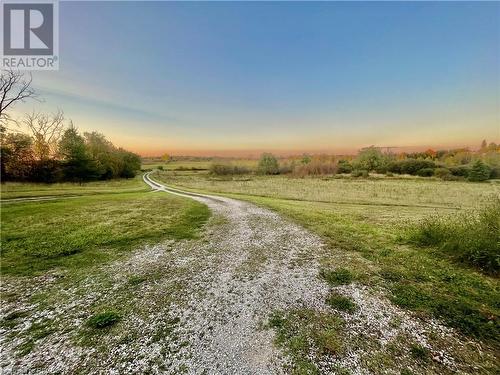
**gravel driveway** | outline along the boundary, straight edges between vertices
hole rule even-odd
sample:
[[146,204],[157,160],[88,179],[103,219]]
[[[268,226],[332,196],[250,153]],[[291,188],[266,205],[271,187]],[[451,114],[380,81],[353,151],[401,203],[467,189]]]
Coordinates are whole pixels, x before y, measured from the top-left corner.
[[184,305],[177,308],[183,322],[181,334],[187,339],[186,355],[178,360],[193,372],[200,373],[204,370],[217,369],[224,373],[253,374],[275,374],[282,372],[284,357],[273,345],[273,331],[261,328],[269,314],[276,310],[285,310],[291,308],[322,308],[328,288],[318,277],[318,258],[321,254],[323,246],[320,239],[296,225],[284,220],[278,215],[270,211],[245,202],[218,196],[211,196],[188,193],[166,187],[153,181],[146,175],[145,180],[153,189],[186,196],[208,205],[215,216],[223,219],[219,227],[209,235],[209,240],[196,255],[204,258],[191,280],[191,297]]

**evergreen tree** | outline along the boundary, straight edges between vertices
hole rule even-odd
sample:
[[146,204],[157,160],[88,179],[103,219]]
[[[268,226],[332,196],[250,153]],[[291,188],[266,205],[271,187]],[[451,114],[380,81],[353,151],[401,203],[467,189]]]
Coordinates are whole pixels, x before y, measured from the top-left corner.
[[59,144],[59,151],[63,159],[63,173],[66,179],[75,182],[80,182],[97,179],[99,175],[96,163],[90,156],[90,154],[87,149],[84,138],[79,134],[77,129],[71,124],[69,128],[64,133]]
[[488,179],[489,179],[491,173],[491,169],[484,163],[479,159],[473,164],[473,165],[469,173],[468,177],[470,181],[477,181],[475,182],[484,181]]

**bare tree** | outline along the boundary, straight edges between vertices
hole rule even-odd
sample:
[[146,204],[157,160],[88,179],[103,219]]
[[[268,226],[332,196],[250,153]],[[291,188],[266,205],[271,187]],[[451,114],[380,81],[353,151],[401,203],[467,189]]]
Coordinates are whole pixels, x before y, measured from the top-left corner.
[[13,120],[7,112],[8,108],[13,106],[18,102],[22,102],[29,98],[34,99],[39,98],[35,91],[31,86],[32,80],[31,73],[28,77],[23,73],[10,70],[2,70],[0,77],[0,125],[3,129],[7,124]]
[[57,145],[64,130],[64,114],[60,109],[58,112],[50,115],[41,113],[36,113],[34,112],[25,116],[22,122],[28,128],[32,135],[34,153],[37,160],[46,160],[57,155]]

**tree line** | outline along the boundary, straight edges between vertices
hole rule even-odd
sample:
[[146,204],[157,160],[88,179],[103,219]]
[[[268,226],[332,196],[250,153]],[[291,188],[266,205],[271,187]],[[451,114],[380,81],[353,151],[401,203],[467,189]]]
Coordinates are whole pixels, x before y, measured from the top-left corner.
[[[141,165],[141,160],[139,156],[131,152],[115,146],[101,134],[97,132],[88,132],[80,133],[71,121],[66,120],[62,111],[52,114],[38,113],[34,112],[26,115],[20,119],[14,119],[8,111],[18,102],[38,98],[35,92],[31,87],[31,77],[27,78],[21,73],[9,71],[3,71],[0,80],[0,104],[1,176],[2,181],[25,181],[50,183],[64,181],[79,182],[134,177]],[[18,129],[27,129],[23,132]]]
[[384,174],[388,176],[399,175],[411,175],[425,177],[435,177],[445,180],[457,180],[484,181],[490,179],[500,178],[500,146],[493,142],[489,143],[483,141],[477,152],[466,149],[443,150],[437,151],[430,149],[424,152],[408,153],[397,153],[383,152],[380,148],[372,146],[362,149],[354,156],[314,155],[315,156],[306,155],[284,158],[278,158],[270,153],[263,153],[254,170],[231,163],[215,162],[211,165],[210,172],[216,175],[244,174],[251,173],[269,175],[288,174],[298,177],[322,175],[349,174],[354,177],[368,177],[370,173]]

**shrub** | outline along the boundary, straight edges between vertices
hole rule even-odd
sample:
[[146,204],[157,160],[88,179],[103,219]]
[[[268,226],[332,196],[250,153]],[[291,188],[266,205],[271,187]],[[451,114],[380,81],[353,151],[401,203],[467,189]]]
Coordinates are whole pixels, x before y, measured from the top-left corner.
[[157,167],[158,170],[163,171],[164,169],[165,168],[161,165]]
[[387,170],[390,172],[401,174],[405,174],[416,175],[419,170],[424,169],[433,169],[437,167],[434,162],[430,160],[414,159],[405,159],[403,160],[395,161],[388,163]]
[[351,176],[354,177],[365,177],[365,178],[369,176],[369,174],[367,170],[354,170],[351,172]]
[[233,165],[233,173],[239,175],[246,174],[250,173],[250,169],[244,166],[239,165],[235,165],[234,167]]
[[381,152],[378,148],[372,146],[363,149],[359,152],[352,164],[355,169],[365,170],[370,171],[375,171],[385,173],[387,167],[388,161],[388,157]]
[[471,168],[469,166],[465,165],[460,165],[462,166],[458,166],[450,167],[449,169],[452,175],[455,176],[464,177],[468,177]]
[[346,160],[339,160],[339,161],[337,164],[337,173],[351,173],[353,169],[351,164]]
[[385,174],[387,171],[387,165],[383,165],[378,167],[375,169],[375,172],[381,174]]
[[491,168],[490,170],[489,166],[484,163],[480,160],[477,160],[473,165],[469,173],[468,177],[469,181],[477,182],[484,181],[490,178]]
[[491,168],[491,171],[490,178],[495,179],[496,179],[500,178],[500,166],[495,166]]
[[434,175],[434,169],[430,168],[422,168],[416,172],[417,175],[423,177],[429,177]]
[[275,156],[270,153],[265,153],[263,154],[262,154],[259,160],[258,167],[258,172],[261,174],[270,175],[274,175],[279,173],[279,165],[277,160]]
[[456,215],[443,217],[437,216],[428,217],[415,226],[408,228],[408,240],[420,246],[437,246],[442,252],[447,254],[453,259],[478,268],[488,273],[497,274],[500,269],[500,198],[496,198],[476,211],[471,211]]
[[227,163],[212,163],[210,166],[209,170],[211,174],[216,175],[230,175],[247,174],[250,172],[248,168],[241,166],[234,165]]
[[233,169],[231,165],[230,164],[216,163],[212,163],[209,168],[210,174],[217,175],[229,175],[233,173]]
[[111,311],[107,311],[109,312],[105,312],[94,315],[88,319],[87,324],[89,326],[93,328],[100,329],[111,326],[118,322],[121,318],[121,317],[118,313]]
[[451,173],[449,169],[445,168],[436,168],[434,171],[434,176],[435,176],[442,179],[448,179],[451,175]]

